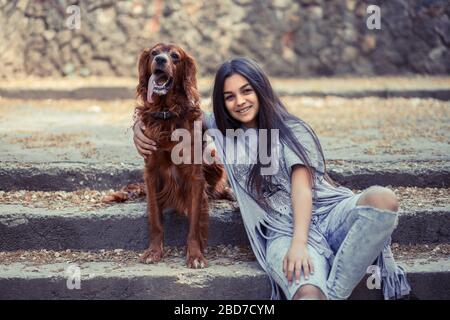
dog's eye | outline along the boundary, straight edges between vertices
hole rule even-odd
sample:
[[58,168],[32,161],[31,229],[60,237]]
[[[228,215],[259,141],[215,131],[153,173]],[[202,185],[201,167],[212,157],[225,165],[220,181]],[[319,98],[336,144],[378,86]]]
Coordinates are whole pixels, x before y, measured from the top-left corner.
[[152,50],[151,53],[152,56],[155,56],[159,53],[155,50]]
[[176,60],[177,59],[179,59],[179,55],[176,53],[171,53],[171,57]]

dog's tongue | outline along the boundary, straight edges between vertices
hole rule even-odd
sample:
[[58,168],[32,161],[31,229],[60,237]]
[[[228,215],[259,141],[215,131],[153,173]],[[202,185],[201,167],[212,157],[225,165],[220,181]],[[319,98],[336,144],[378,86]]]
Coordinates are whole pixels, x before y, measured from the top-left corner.
[[154,76],[153,73],[149,79],[148,83],[147,100],[147,101],[151,103],[153,102],[152,97],[154,85]]

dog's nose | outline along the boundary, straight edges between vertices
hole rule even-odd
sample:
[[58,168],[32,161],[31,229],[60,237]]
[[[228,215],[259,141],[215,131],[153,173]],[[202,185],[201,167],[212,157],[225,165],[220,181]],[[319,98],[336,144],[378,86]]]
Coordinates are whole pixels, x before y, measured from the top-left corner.
[[156,63],[160,65],[162,65],[166,63],[167,61],[166,57],[162,56],[156,56],[155,59]]

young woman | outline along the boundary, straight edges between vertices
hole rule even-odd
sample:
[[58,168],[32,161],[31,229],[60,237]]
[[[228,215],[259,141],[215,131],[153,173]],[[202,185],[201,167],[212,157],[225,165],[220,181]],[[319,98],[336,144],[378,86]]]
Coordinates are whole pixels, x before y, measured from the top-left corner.
[[[391,235],[397,224],[398,201],[393,192],[387,188],[376,186],[371,187],[356,195],[350,189],[336,185],[327,175],[323,153],[317,137],[312,129],[304,122],[288,112],[273,90],[265,73],[253,60],[239,57],[222,64],[216,74],[213,93],[213,114],[204,113],[204,121],[207,128],[216,129],[225,137],[228,129],[252,130],[256,135],[264,129],[278,129],[279,143],[273,143],[273,139],[266,139],[267,150],[279,150],[278,165],[279,170],[273,174],[261,174],[267,166],[257,158],[256,163],[223,162],[236,197],[252,248],[261,266],[268,274],[272,287],[272,299],[347,299],[366,273],[372,273],[380,281],[385,299],[400,298],[411,291],[403,269],[395,264],[390,248]],[[140,128],[141,124],[138,120],[134,127],[134,141],[141,156],[150,156],[155,149],[155,142],[145,137]],[[223,160],[226,156],[223,139],[215,139],[216,147]]]

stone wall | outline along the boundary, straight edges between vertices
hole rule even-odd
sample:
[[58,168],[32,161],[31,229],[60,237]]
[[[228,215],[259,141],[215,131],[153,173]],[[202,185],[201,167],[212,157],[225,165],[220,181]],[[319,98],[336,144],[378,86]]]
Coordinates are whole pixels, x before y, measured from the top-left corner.
[[[303,76],[413,74],[450,74],[450,22],[449,18],[450,8],[448,0],[211,0],[145,1],[141,0],[121,1],[97,0],[84,1],[44,0],[39,1],[15,0],[0,0],[0,78],[20,77],[24,75],[49,76],[78,75],[104,75],[135,76],[137,56],[142,49],[160,41],[181,43],[197,60],[201,75],[212,75],[220,62],[234,56],[243,55],[256,58],[271,75],[284,76]],[[371,3],[381,7],[381,30],[369,30],[365,24],[368,17],[366,10]],[[69,29],[66,24],[71,15],[65,10],[74,3],[80,7],[80,29]]]

